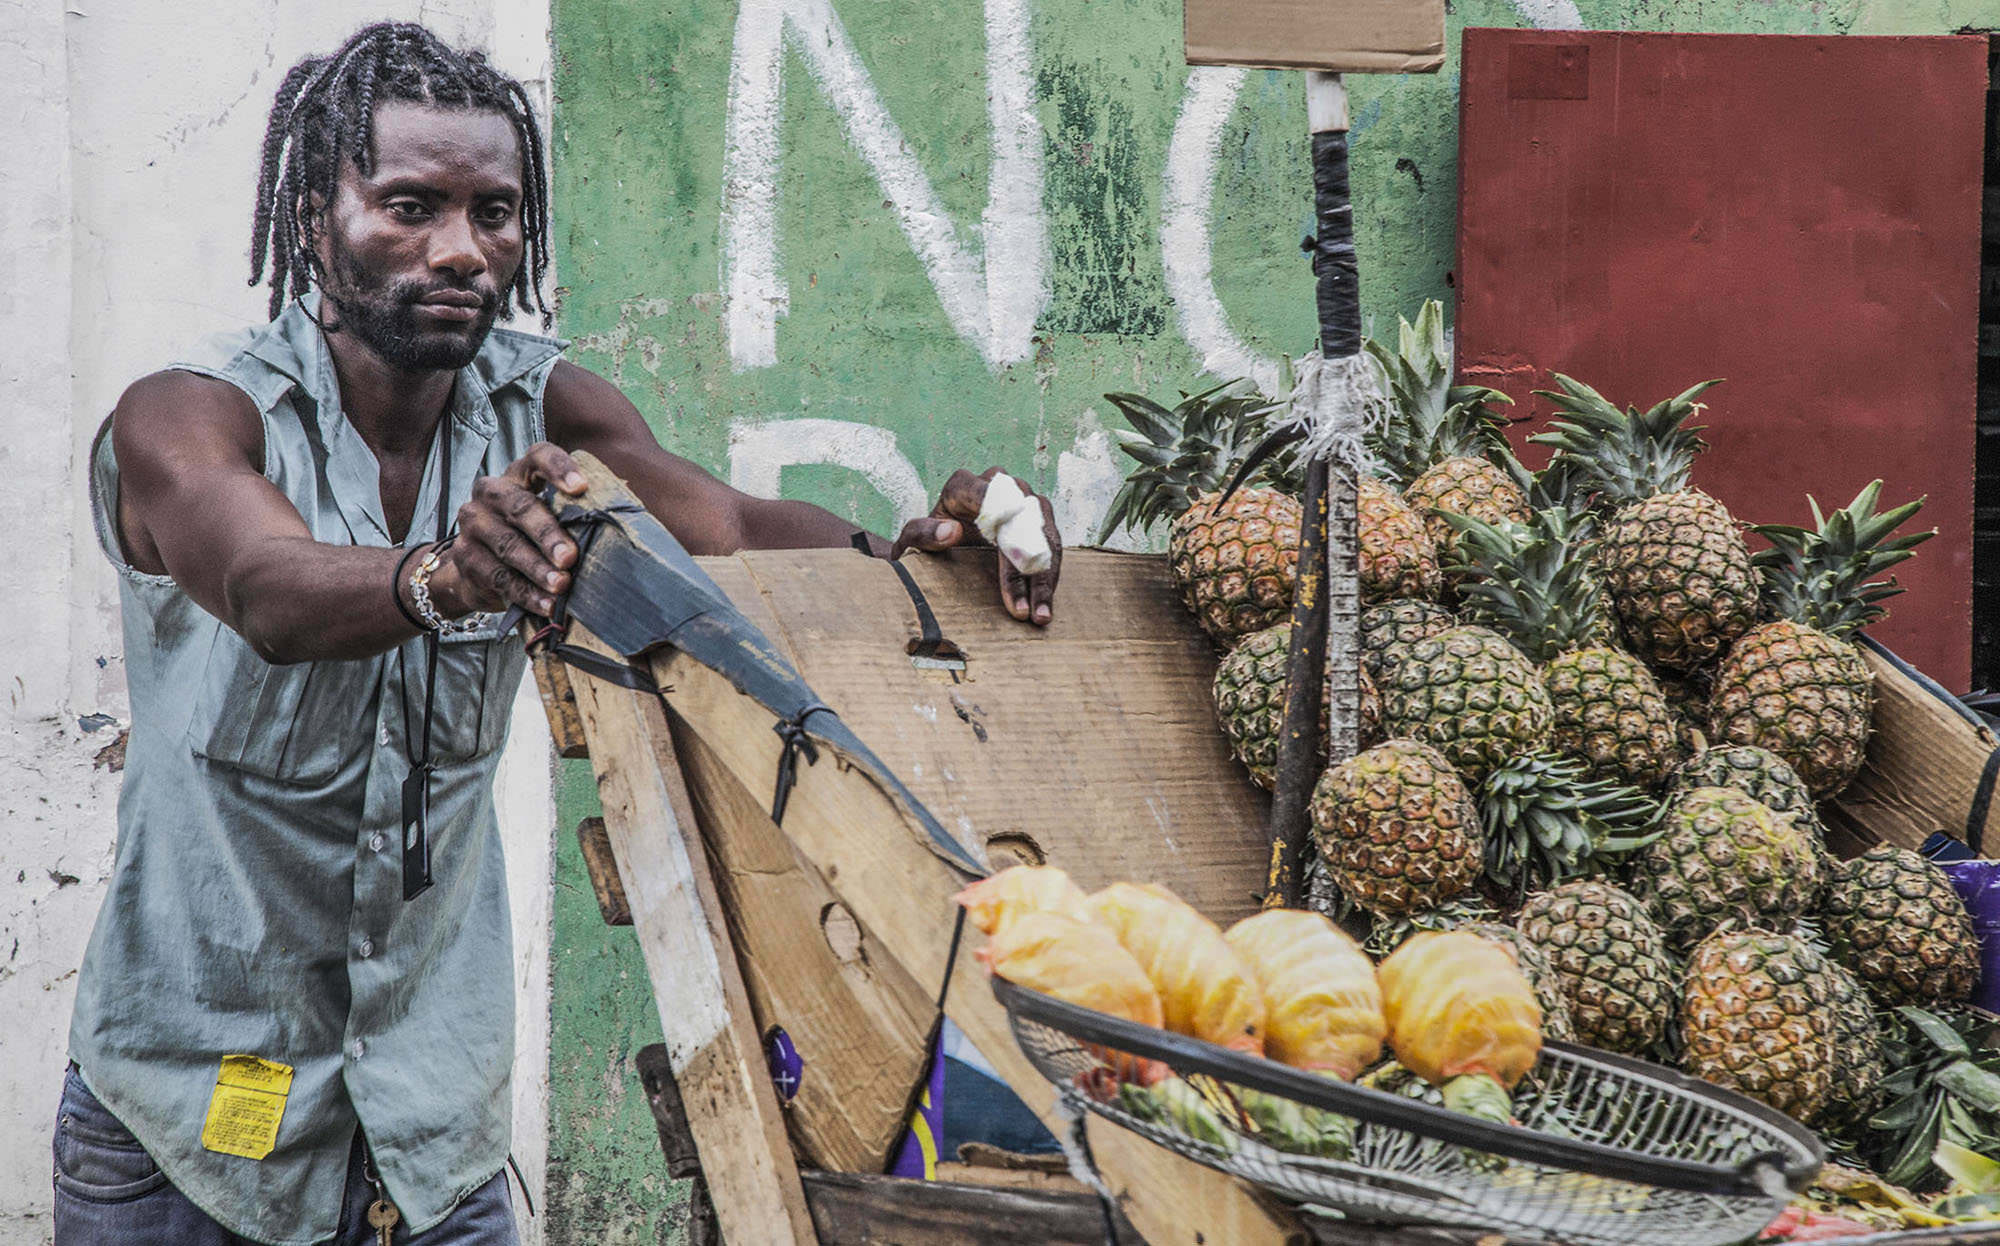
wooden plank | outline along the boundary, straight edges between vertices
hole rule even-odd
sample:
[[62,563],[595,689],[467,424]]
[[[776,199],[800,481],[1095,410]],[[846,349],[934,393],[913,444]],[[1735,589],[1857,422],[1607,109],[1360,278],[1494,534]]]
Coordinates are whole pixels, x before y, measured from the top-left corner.
[[[716,889],[674,756],[660,698],[586,678],[574,686],[605,815],[675,1072],[725,1240],[737,1246],[810,1246],[817,1242]],[[571,632],[571,643],[594,644],[581,625]]]
[[670,714],[680,757],[760,1032],[782,1025],[806,1061],[806,1072],[785,1114],[805,1162],[839,1171],[881,1172],[908,1122],[911,1092],[925,1073],[935,1000],[893,957],[882,954],[872,933],[860,924],[767,814],[770,792],[750,793],[695,733]]
[[[882,1176],[811,1171],[804,1174],[806,1194],[824,1246],[1104,1246],[1106,1235],[1101,1204],[1094,1194],[1072,1191],[1005,1189],[945,1182],[926,1182]],[[1117,1226],[1121,1241],[1130,1242],[1137,1231],[1120,1216]]]
[[580,850],[604,923],[611,926],[632,926],[631,912],[617,869],[617,862],[604,819],[600,817],[587,817],[579,821],[576,830]]
[[541,655],[530,660],[532,669],[558,755],[566,759],[581,759],[588,756],[587,744],[567,666],[552,657]]
[[1853,784],[1821,808],[1829,829],[1864,845],[1886,842],[1917,850],[1933,831],[1944,830],[1983,848],[1986,855],[2000,854],[2000,801],[1991,802],[1982,827],[1966,826],[1984,766],[2000,742],[1991,731],[1972,723],[1884,657],[1864,646],[1861,651],[1875,677],[1876,713],[1864,768]]

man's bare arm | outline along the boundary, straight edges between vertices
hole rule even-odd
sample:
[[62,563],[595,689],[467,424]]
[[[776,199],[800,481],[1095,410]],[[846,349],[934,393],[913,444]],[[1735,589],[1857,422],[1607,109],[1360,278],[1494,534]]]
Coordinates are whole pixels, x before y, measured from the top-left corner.
[[[126,558],[139,570],[171,576],[197,603],[242,635],[258,655],[273,663],[361,658],[389,650],[418,633],[392,597],[410,606],[406,575],[391,583],[406,550],[319,543],[290,500],[262,475],[263,425],[250,400],[232,385],[195,374],[169,371],[144,378],[128,389],[115,410],[112,437],[121,475],[116,517]],[[562,571],[538,588],[505,573],[494,551],[530,547],[553,567],[568,567],[576,551],[543,507],[515,517],[494,512],[511,497],[501,484],[518,480],[522,490],[539,485],[544,468],[563,456],[551,446],[539,446],[501,477],[484,478],[459,515],[460,527],[478,530],[462,537],[432,579],[433,600],[446,618],[518,602],[542,614],[568,582]],[[467,582],[467,566],[479,567],[490,580],[478,588]],[[565,480],[553,475],[568,492],[582,492],[582,479]]]
[[[661,446],[638,410],[613,383],[564,361],[552,371],[545,396],[549,437],[565,450],[589,450],[626,480],[641,500],[693,554],[726,554],[739,549],[845,547],[856,526],[824,509],[798,501],[761,499],[742,493]],[[963,471],[953,474],[931,516],[910,521],[894,543],[870,534],[876,554],[898,554],[910,548],[934,550],[984,542],[973,526],[992,470],[980,475]],[[1002,603],[1018,618],[1046,624],[1051,615],[1061,549],[1051,510],[1043,499],[1046,533],[1058,561],[1048,572],[1026,578],[997,556]]]
[[263,440],[261,419],[246,394],[226,383],[192,373],[169,371],[145,377],[128,388],[115,410],[112,437],[119,468],[118,526],[127,558],[139,570],[170,575],[197,603],[242,635],[257,654],[274,663],[364,656],[390,649],[416,633],[390,598],[390,581],[401,550],[330,545],[317,542],[293,503],[261,474]]

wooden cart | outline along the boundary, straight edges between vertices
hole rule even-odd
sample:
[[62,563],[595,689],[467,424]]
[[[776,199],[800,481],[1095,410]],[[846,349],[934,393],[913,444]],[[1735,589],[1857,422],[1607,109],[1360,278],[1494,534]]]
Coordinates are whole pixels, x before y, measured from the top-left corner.
[[[986,550],[889,564],[844,551],[774,551],[698,560],[700,570],[770,642],[764,665],[789,664],[873,753],[802,747],[731,677],[665,645],[636,660],[660,692],[632,690],[541,656],[535,674],[562,755],[591,758],[604,813],[578,830],[606,920],[635,926],[668,1042],[639,1060],[673,1175],[701,1177],[722,1239],[759,1246],[1034,1242],[1094,1246],[1108,1239],[1159,1246],[1297,1246],[1318,1239],[1360,1243],[1504,1243],[1502,1235],[1454,1230],[1313,1224],[1258,1191],[1090,1116],[1081,1127],[1106,1197],[1068,1175],[1006,1161],[943,1164],[934,1183],[881,1176],[910,1118],[940,1015],[949,1015],[1052,1131],[1064,1133],[1051,1089],[1024,1059],[971,954],[954,956],[954,894],[969,878],[935,842],[936,828],[993,866],[1046,860],[1070,870],[1087,889],[1127,875],[1165,882],[1224,925],[1256,908],[1266,866],[1265,799],[1232,762],[1211,717],[1212,650],[1177,602],[1160,558],[1081,550],[1067,555],[1057,623],[1033,632],[995,610]],[[1990,806],[1996,739],[1971,714],[1885,654],[1871,652],[1881,708],[1868,768],[1829,818],[1836,849],[1850,853],[1882,839],[1914,847],[1942,828],[1981,848],[2000,817]],[[605,547],[646,545],[648,519],[615,509],[629,494],[600,464],[585,463],[593,488],[580,505],[605,517],[579,572],[568,644],[624,661],[590,630],[621,604],[593,575]],[[807,1073],[783,1103],[766,1068],[765,1038],[780,1026],[805,1056]],[[2000,1239],[1990,1234],[1898,1235],[1899,1246]],[[779,821],[771,813],[787,761],[796,773]]]

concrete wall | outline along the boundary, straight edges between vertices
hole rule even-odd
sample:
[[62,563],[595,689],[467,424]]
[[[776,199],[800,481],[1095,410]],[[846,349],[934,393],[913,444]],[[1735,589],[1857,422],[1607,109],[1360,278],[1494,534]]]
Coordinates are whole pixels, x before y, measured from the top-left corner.
[[[359,25],[385,17],[421,18],[458,41],[487,48],[547,103],[549,57],[545,0],[332,0],[308,5],[271,0],[225,0],[199,5],[137,0],[0,0],[0,344],[0,463],[10,483],[0,496],[9,572],[9,642],[0,653],[0,1172],[0,1246],[33,1246],[48,1239],[49,1143],[77,965],[111,868],[118,773],[104,747],[119,737],[126,713],[113,577],[92,543],[82,480],[87,441],[124,386],[203,334],[263,319],[264,291],[248,289],[245,258],[257,152],[273,90],[299,55],[332,47]],[[517,1155],[538,1191],[545,1166],[550,773],[546,728],[531,692],[521,703],[499,787],[517,935],[521,1059],[516,1078]]]

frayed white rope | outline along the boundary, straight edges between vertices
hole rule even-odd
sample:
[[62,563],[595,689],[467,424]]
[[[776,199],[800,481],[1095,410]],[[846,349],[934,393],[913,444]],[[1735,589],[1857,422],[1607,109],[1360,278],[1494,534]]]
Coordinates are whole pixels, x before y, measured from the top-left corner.
[[1363,474],[1372,472],[1375,462],[1367,447],[1367,436],[1381,428],[1393,412],[1376,363],[1364,353],[1327,360],[1316,350],[1295,361],[1296,379],[1286,416],[1276,424],[1276,428],[1302,428],[1305,435],[1293,450],[1301,464],[1324,458]]
[[1064,1121],[1064,1128],[1057,1133],[1071,1177],[1095,1191],[1102,1198],[1115,1203],[1115,1199],[1087,1152],[1084,1130],[1085,1109],[1066,1095],[1057,1092],[1054,1105],[1055,1114]]

